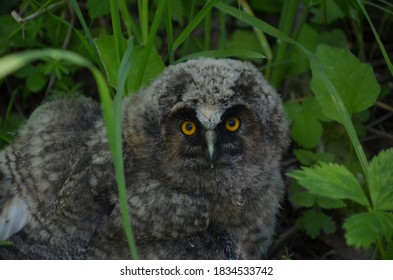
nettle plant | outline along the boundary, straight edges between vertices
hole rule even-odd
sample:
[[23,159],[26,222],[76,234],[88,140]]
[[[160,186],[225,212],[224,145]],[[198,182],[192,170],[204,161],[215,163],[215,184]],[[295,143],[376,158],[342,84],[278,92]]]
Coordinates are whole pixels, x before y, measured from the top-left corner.
[[[310,236],[315,238],[322,230],[327,233],[335,232],[336,227],[332,218],[326,214],[322,210],[342,208],[346,207],[346,218],[343,224],[347,244],[366,249],[374,245],[378,248],[380,258],[391,258],[393,253],[393,149],[382,151],[368,162],[358,139],[354,125],[349,117],[364,112],[375,103],[380,92],[380,88],[370,65],[362,63],[352,54],[346,50],[320,45],[315,53],[323,69],[312,68],[313,76],[310,86],[315,95],[302,103],[287,101],[286,106],[289,117],[292,122],[292,138],[300,145],[308,149],[301,149],[293,151],[303,166],[301,170],[292,171],[288,175],[295,180],[292,189],[294,194],[289,198],[292,202],[309,209],[298,219],[298,225],[306,231]],[[344,126],[359,160],[360,166],[352,163],[352,173],[347,166],[333,163],[334,155],[330,153],[316,152],[309,150],[320,143],[323,132],[322,122],[334,121]],[[337,91],[339,99],[329,93],[322,80],[327,77]],[[318,70],[323,70],[326,76],[322,76]]]

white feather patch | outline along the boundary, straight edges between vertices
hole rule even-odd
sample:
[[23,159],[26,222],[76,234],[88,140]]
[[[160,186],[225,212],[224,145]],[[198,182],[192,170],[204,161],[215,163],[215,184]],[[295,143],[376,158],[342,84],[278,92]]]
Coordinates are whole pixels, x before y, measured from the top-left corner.
[[18,197],[15,197],[5,205],[5,206],[2,210],[0,217],[0,240],[6,240],[15,233],[16,233],[20,230],[27,224],[28,220],[29,213],[26,202],[22,199]]

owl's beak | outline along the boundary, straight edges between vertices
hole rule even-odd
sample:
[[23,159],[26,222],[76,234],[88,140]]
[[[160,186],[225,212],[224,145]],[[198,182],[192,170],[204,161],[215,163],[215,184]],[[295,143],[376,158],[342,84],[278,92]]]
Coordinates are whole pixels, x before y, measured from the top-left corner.
[[217,140],[217,136],[214,130],[211,129],[207,129],[205,133],[205,139],[208,150],[208,153],[210,161],[212,162],[214,161],[216,156],[215,145]]

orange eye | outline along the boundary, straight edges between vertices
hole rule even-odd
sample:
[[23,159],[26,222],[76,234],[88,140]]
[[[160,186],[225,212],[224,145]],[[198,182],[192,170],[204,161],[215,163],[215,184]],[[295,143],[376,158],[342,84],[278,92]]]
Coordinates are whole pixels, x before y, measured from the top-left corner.
[[181,126],[181,129],[184,134],[188,136],[195,134],[196,130],[196,124],[190,121],[184,121]]
[[229,131],[234,132],[239,129],[240,125],[240,119],[236,117],[231,117],[226,120],[225,128]]

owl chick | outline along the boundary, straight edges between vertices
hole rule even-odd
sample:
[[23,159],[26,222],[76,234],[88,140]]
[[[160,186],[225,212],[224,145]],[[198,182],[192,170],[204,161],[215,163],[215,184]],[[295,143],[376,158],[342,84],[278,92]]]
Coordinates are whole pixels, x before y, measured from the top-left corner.
[[[122,115],[123,148],[128,204],[139,255],[142,259],[220,259],[237,258],[252,259],[266,256],[275,228],[277,212],[284,193],[284,185],[280,173],[280,160],[288,145],[287,124],[280,98],[252,64],[228,59],[197,59],[169,67],[150,86],[136,95],[124,99]],[[43,259],[123,259],[131,258],[123,231],[113,165],[99,105],[86,97],[48,102],[34,112],[14,143],[0,152],[0,240],[11,240],[14,246],[0,246],[0,258]]]

